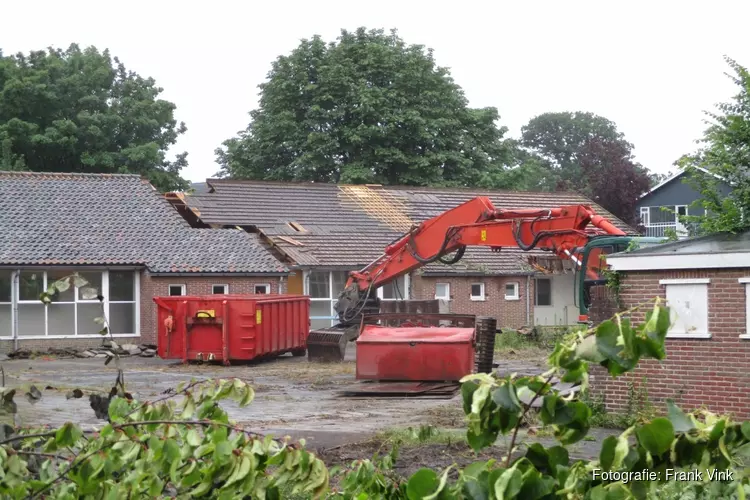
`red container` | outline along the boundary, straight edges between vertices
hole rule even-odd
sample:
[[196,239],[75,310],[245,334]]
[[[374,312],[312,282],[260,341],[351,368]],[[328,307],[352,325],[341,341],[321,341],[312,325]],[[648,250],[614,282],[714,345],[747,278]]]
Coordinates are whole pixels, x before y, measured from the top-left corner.
[[475,332],[474,328],[438,327],[386,327],[375,325],[364,325],[357,340],[356,379],[363,380],[419,381],[427,382],[438,381],[456,381],[473,372],[475,353]]
[[261,357],[278,355],[288,352],[301,356],[305,354],[310,325],[309,314],[311,301],[307,295],[287,295],[259,294],[255,295],[221,295],[158,297],[153,298],[158,307],[157,318],[157,352],[162,359],[203,360],[220,360],[227,366],[231,360],[251,360]]

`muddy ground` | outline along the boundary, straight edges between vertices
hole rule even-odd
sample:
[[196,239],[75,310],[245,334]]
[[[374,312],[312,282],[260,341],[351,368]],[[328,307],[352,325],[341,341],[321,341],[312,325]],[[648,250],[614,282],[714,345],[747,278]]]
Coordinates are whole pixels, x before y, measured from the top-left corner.
[[[402,440],[396,472],[408,474],[424,466],[441,469],[454,463],[465,465],[481,458],[500,457],[507,448],[504,438],[492,449],[478,457],[473,454],[463,440],[464,422],[460,393],[449,399],[393,398],[350,399],[338,397],[339,391],[361,386],[355,379],[355,349],[348,349],[346,362],[331,364],[311,363],[304,357],[285,356],[261,363],[226,367],[218,365],[183,365],[178,362],[153,358],[127,358],[122,360],[127,388],[135,397],[143,401],[156,398],[182,381],[223,377],[239,377],[251,383],[256,391],[255,401],[244,409],[229,401],[223,404],[233,420],[257,432],[306,440],[308,448],[316,450],[329,465],[346,464],[359,458],[370,458],[375,452],[388,453],[395,441]],[[113,363],[104,367],[102,359],[54,359],[42,357],[37,359],[4,361],[5,385],[22,388],[15,399],[18,405],[17,425],[47,424],[57,426],[71,420],[91,429],[102,425],[89,406],[88,393],[107,392],[115,381],[116,371]],[[499,371],[503,373],[541,373],[544,361],[535,359],[501,359]],[[440,429],[441,437],[423,442],[409,438],[403,439],[404,429],[417,429],[426,423]],[[585,443],[571,451],[572,455],[591,458],[599,447],[597,438],[594,443]],[[43,398],[34,404],[21,396],[32,383],[43,392]],[[75,388],[83,390],[86,397],[66,400],[65,394]],[[528,439],[551,444],[552,439],[528,436],[522,431],[521,441]]]

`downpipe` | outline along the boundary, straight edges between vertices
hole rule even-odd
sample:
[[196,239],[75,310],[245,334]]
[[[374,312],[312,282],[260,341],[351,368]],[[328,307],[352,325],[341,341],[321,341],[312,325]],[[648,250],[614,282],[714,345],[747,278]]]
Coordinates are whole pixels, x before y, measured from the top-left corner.
[[530,290],[531,276],[527,274],[526,295],[526,306],[527,322],[530,326],[534,326],[532,324],[530,309]]
[[14,344],[14,350],[18,350],[19,346],[18,330],[19,322],[18,314],[19,314],[18,306],[18,302],[17,291],[19,290],[20,278],[20,270],[16,270],[14,274],[13,281],[13,287],[11,291],[11,297],[13,313],[13,319],[12,332]]

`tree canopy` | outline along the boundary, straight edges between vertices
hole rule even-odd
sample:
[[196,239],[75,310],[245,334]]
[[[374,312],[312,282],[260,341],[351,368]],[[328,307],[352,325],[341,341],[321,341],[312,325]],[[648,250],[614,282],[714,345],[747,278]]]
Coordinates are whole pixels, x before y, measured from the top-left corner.
[[73,43],[67,50],[51,49],[4,57],[0,53],[0,169],[53,172],[130,173],[142,175],[160,190],[184,189],[190,185],[178,173],[187,165],[187,153],[178,154],[173,162],[166,159],[167,150],[186,129],[184,123],[177,123],[174,117],[175,104],[159,98],[163,88],[157,87],[153,78],[145,78],[128,69],[116,58],[111,57],[108,50],[101,52],[94,47],[83,49]]
[[[726,74],[739,88],[737,93],[731,101],[717,104],[717,112],[706,112],[708,126],[699,142],[702,146],[695,153],[684,156],[675,163],[688,171],[688,181],[697,187],[702,195],[698,202],[705,210],[704,215],[683,217],[685,222],[693,223],[698,233],[735,232],[750,229],[750,219],[746,215],[750,206],[750,74],[747,69],[731,58],[724,57],[734,74]],[[732,185],[732,190],[728,195],[721,188],[722,183]],[[706,171],[711,175],[704,175]]]
[[651,173],[635,161],[633,155],[633,145],[629,143],[611,120],[589,112],[551,112],[534,117],[523,127],[520,145],[525,151],[525,158],[518,168],[517,177],[536,182],[536,189],[577,191],[587,196],[623,220],[632,223],[636,222],[635,208],[639,196],[661,180],[662,176]]
[[478,185],[484,177],[500,170],[511,161],[512,147],[503,137],[508,129],[495,125],[499,117],[496,108],[471,109],[462,90],[452,79],[448,70],[437,65],[432,52],[419,45],[407,45],[394,30],[388,33],[360,28],[353,32],[343,30],[335,43],[326,43],[318,36],[303,41],[290,54],[279,57],[273,64],[267,81],[261,85],[259,108],[250,112],[251,122],[238,136],[227,140],[216,152],[222,176],[263,180],[462,186]]

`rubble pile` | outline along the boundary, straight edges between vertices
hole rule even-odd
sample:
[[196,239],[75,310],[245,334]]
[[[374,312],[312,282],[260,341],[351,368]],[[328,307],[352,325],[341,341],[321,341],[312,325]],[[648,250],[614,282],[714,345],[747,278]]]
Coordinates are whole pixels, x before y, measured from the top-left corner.
[[26,359],[47,356],[53,356],[57,358],[103,358],[112,357],[115,353],[121,357],[139,356],[140,357],[155,357],[157,353],[155,344],[124,344],[120,345],[108,340],[103,342],[101,346],[81,349],[71,348],[50,348],[46,350],[34,350],[23,348],[18,349],[8,353],[7,357],[11,359]]

